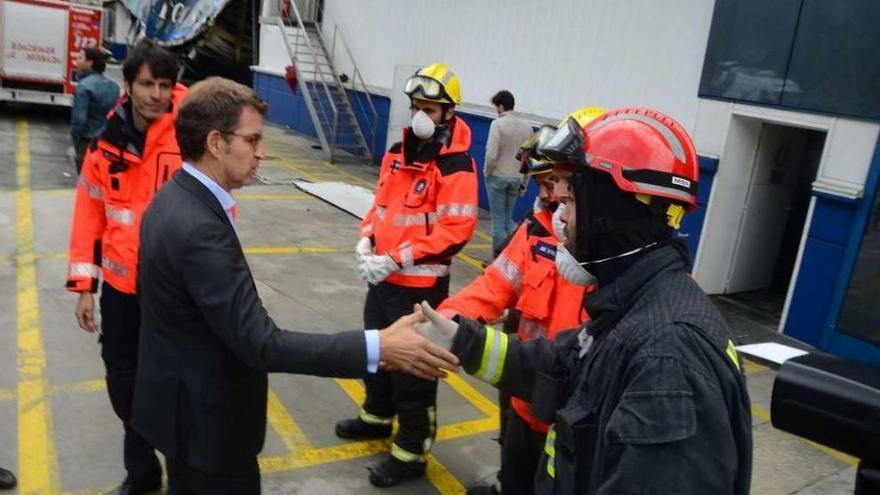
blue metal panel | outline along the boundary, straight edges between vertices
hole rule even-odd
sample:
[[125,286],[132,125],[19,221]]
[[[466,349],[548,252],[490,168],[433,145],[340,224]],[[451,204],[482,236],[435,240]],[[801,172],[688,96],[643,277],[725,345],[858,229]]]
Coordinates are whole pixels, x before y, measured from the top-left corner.
[[871,200],[878,191],[880,184],[880,138],[878,138],[865,186],[865,194],[854,213],[849,237],[845,247],[840,270],[837,274],[829,310],[826,315],[822,338],[822,347],[836,353],[845,356],[871,363],[880,363],[880,348],[867,342],[856,339],[837,331],[837,323],[856,262],[866,224],[870,216],[872,204]]
[[850,237],[855,219],[856,205],[843,198],[839,198],[826,194],[815,194],[816,198],[816,204],[809,236],[842,246],[846,245]]
[[[835,289],[834,282],[840,272],[844,257],[843,246],[819,239],[812,235],[816,221],[814,217],[802,259],[797,280],[784,330],[785,334],[819,348],[823,323],[826,319]],[[817,204],[816,210],[823,208]]]

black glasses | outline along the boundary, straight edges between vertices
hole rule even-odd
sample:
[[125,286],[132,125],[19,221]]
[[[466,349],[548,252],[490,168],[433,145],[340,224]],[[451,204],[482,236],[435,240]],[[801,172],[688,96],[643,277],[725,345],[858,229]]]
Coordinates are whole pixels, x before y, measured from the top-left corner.
[[251,134],[241,134],[234,132],[221,132],[221,134],[237,136],[241,138],[251,146],[255,152],[258,146],[262,143],[263,139],[263,135],[259,133]]

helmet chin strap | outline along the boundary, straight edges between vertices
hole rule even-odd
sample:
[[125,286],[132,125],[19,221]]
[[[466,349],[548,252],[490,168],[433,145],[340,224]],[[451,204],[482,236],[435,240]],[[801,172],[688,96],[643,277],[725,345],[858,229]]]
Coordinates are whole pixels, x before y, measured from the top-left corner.
[[655,241],[648,244],[623,253],[621,253],[611,256],[597,260],[588,261],[584,262],[579,262],[578,265],[585,266],[599,264],[612,260],[621,258],[633,255],[650,248],[658,244],[659,243]]

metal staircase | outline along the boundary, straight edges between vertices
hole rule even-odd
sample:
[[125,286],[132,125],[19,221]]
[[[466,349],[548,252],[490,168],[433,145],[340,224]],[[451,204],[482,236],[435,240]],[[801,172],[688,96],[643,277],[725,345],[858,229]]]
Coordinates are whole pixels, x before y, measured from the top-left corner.
[[[325,157],[330,162],[344,157],[340,150],[368,161],[372,160],[378,124],[378,116],[369,92],[345,42],[338,30],[334,27],[332,47],[329,53],[319,24],[312,22],[304,22],[295,1],[291,1],[291,16],[271,18],[279,30],[298,79],[297,90],[301,91]],[[332,56],[335,52],[338,40],[348,58],[347,65],[353,69],[346,87],[334,68]],[[371,128],[362,129],[352,104],[353,98],[361,117],[371,123]],[[350,90],[359,90],[363,96],[355,97]]]

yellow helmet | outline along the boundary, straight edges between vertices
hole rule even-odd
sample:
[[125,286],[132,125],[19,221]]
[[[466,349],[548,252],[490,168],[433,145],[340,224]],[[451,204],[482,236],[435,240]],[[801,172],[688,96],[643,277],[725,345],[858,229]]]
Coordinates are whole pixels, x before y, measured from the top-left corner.
[[427,100],[444,102],[456,105],[461,103],[460,83],[458,77],[445,65],[441,63],[434,63],[419,70],[407,81],[404,91],[408,96],[412,97],[419,92],[418,98]]
[[588,107],[583,107],[574,111],[560,121],[556,128],[562,127],[562,126],[568,118],[573,118],[578,123],[581,128],[585,127],[588,123],[606,113],[608,110],[602,107],[594,106],[590,106]]

